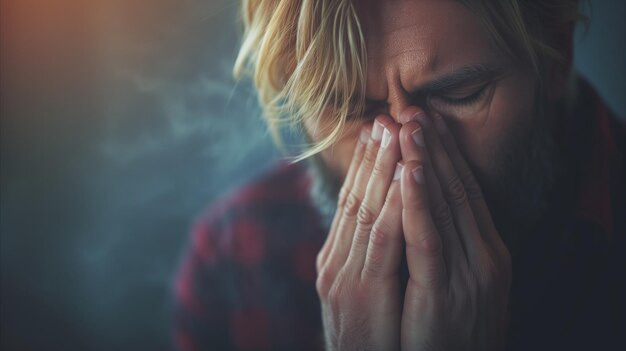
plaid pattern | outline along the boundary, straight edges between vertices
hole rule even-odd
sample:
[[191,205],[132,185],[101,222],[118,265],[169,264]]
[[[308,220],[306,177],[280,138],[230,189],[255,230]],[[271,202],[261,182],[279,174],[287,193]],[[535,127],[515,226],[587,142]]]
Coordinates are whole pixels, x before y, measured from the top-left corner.
[[[322,350],[323,344],[320,309],[315,287],[315,258],[323,243],[327,231],[309,197],[310,178],[302,165],[280,164],[274,171],[225,200],[219,202],[193,226],[189,251],[183,261],[175,286],[175,340],[177,348],[187,351],[196,350]],[[547,222],[524,240],[514,261],[509,350],[606,349],[617,342],[618,329],[624,325],[624,240],[626,211],[624,205],[624,130],[609,113],[590,87],[584,85],[581,89],[585,103],[579,106],[577,115],[588,115],[565,128],[572,147],[572,161],[585,160],[580,169],[580,177],[572,177],[571,185],[576,191],[571,193],[574,212],[561,211],[567,218],[566,236],[554,234],[564,231]]]
[[302,166],[282,164],[276,170],[257,183],[245,188],[232,198],[218,204],[207,217],[200,218],[193,228],[190,252],[183,264],[176,285],[178,307],[176,319],[176,342],[181,350],[320,350],[322,343],[320,307],[315,288],[315,258],[323,243],[326,235],[317,212],[308,198],[309,179]]

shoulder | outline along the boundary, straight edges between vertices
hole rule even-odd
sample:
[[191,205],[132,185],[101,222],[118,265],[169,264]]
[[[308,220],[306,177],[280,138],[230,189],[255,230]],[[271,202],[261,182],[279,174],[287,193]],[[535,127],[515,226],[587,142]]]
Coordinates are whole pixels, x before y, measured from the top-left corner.
[[605,103],[590,84],[581,79],[578,83],[578,95],[574,112],[577,116],[575,131],[571,142],[572,148],[575,152],[570,153],[579,160],[578,183],[576,205],[578,217],[599,224],[610,240],[616,235],[623,236],[626,231],[626,187],[623,180],[626,175],[626,130],[623,118],[618,117]]
[[[175,287],[175,324],[177,343],[183,349],[215,348],[220,349],[274,349],[271,345],[288,344],[295,329],[313,339],[317,330],[319,314],[314,287],[315,277],[315,258],[322,244],[326,233],[321,229],[318,214],[309,199],[309,176],[304,166],[281,163],[255,180],[215,202],[197,218],[191,232],[189,247],[182,260]],[[302,349],[295,346],[287,349]]]
[[317,248],[323,240],[319,214],[310,199],[310,177],[304,165],[281,162],[253,181],[214,202],[208,209],[197,218],[192,228],[191,245],[196,255],[206,263],[220,261],[225,259],[244,265],[253,265],[265,262],[268,257],[276,259],[295,250],[307,251],[307,255],[315,255]]

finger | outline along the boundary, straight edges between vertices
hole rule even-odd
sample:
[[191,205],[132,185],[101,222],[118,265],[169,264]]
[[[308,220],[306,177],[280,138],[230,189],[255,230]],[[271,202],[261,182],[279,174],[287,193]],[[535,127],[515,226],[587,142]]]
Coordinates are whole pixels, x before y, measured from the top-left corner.
[[405,165],[401,176],[402,212],[402,222],[406,247],[406,255],[410,278],[408,283],[417,287],[423,291],[436,291],[444,287],[447,281],[446,270],[442,249],[443,245],[436,226],[431,215],[428,200],[428,195],[425,188],[424,165],[415,161],[407,161]]
[[345,179],[338,196],[337,208],[331,224],[328,237],[317,258],[317,263],[318,273],[320,272],[321,268],[327,261],[328,256],[335,243],[337,235],[337,228],[339,221],[342,217],[347,196],[352,188],[358,168],[361,163],[365,150],[367,144],[370,138],[371,130],[371,126],[367,125],[362,128],[360,134],[359,139],[356,143],[353,153],[352,159],[347,172]]
[[[379,221],[379,227],[374,227],[384,205],[388,192],[400,154],[398,138],[400,126],[387,116],[379,116],[375,122],[383,126],[383,134],[375,163],[372,169],[367,182],[366,191],[357,216],[357,224],[348,263],[353,268],[359,271],[363,270],[367,249],[370,239],[370,235],[374,229],[380,230],[382,225],[387,223],[387,221]],[[395,235],[391,233],[384,233],[388,235]]]
[[399,180],[402,173],[402,165],[397,163],[395,169],[392,182],[387,193],[387,196],[379,217],[374,225],[370,234],[363,270],[362,277],[385,278],[399,274],[399,267],[402,256],[403,237],[402,230],[402,205],[400,184]]
[[[414,160],[426,165],[432,164],[427,151],[426,153],[423,129],[415,120],[407,123],[402,127],[401,134],[401,147],[404,160],[409,161]],[[424,171],[427,185],[426,190],[428,195],[431,211],[435,217],[443,217],[449,213],[449,209],[441,191],[439,181],[434,172],[432,167],[425,167]],[[465,262],[466,258],[460,240],[454,230],[449,230],[443,227],[439,229],[443,245],[444,256],[447,267],[451,267],[455,266],[460,262]]]
[[[428,153],[435,173],[439,181],[443,195],[449,207],[452,215],[444,214],[435,218],[443,226],[455,228],[469,261],[475,263],[485,257],[486,245],[482,237],[471,207],[470,206],[465,188],[457,171],[452,163],[435,127],[431,120],[424,114],[418,117],[418,120],[423,127]],[[448,225],[449,219],[453,222],[452,226]]]
[[358,166],[353,183],[350,189],[346,194],[346,199],[342,207],[343,209],[336,228],[337,236],[329,254],[328,263],[332,269],[337,269],[345,264],[353,241],[354,233],[356,226],[356,218],[364,195],[371,171],[375,162],[378,149],[383,133],[383,126],[379,123],[374,123],[362,159]]
[[440,137],[442,143],[463,184],[469,202],[479,227],[482,236],[487,244],[500,254],[504,251],[508,252],[492,221],[492,217],[485,200],[479,184],[467,162],[459,150],[455,139],[446,124],[443,118],[440,114],[434,114],[434,123]]

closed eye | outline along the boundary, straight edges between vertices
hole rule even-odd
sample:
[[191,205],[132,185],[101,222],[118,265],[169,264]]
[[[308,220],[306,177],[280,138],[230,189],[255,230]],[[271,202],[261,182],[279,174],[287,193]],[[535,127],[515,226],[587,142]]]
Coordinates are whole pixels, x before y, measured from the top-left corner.
[[432,98],[437,99],[440,103],[442,102],[446,104],[460,106],[471,105],[478,102],[485,96],[487,91],[490,84],[488,83],[482,86],[474,92],[468,95],[458,97],[453,95],[442,95],[444,94],[430,96]]

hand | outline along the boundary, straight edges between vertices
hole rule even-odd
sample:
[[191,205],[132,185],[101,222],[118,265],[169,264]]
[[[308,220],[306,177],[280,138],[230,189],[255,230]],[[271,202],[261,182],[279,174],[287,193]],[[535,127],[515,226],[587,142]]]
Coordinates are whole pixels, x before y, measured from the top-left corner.
[[511,261],[509,253],[496,230],[478,184],[471,171],[458,149],[454,139],[441,116],[427,117],[424,112],[415,107],[409,107],[400,118],[406,122],[401,129],[401,152],[405,163],[401,178],[402,205],[402,224],[406,246],[406,254],[410,277],[405,294],[401,326],[401,344],[403,350],[495,350],[504,348],[507,319],[507,307],[511,276]]
[[399,133],[400,126],[388,116],[378,116],[373,127],[365,127],[355,148],[351,164],[339,196],[338,206],[326,241],[317,258],[318,277],[316,286],[321,302],[325,338],[328,350],[397,350],[400,346],[400,327],[402,304],[402,292],[400,287],[399,270],[404,239],[402,233],[402,203],[399,180],[394,178],[397,163],[400,158]]

